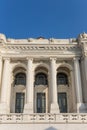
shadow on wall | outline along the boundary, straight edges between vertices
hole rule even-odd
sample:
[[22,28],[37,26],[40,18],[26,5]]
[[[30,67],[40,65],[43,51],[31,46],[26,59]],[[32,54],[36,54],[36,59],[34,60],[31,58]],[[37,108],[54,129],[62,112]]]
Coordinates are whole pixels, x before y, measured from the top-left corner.
[[50,127],[44,130],[59,130],[53,127]]

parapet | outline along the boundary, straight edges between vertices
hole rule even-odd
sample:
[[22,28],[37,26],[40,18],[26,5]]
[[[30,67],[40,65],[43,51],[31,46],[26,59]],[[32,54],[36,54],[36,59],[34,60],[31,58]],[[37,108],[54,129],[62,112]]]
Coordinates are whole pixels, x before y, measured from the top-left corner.
[[86,33],[83,33],[79,34],[77,38],[64,39],[60,39],[52,38],[47,39],[43,37],[33,38],[22,39],[18,39],[6,38],[7,37],[3,34],[0,34],[0,43],[13,44],[73,44],[71,43],[75,44],[73,43],[79,43],[79,41],[87,41],[87,34]]

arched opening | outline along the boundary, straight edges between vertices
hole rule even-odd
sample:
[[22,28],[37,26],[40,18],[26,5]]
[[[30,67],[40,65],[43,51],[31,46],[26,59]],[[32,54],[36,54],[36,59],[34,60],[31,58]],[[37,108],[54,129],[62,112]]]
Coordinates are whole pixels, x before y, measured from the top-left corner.
[[12,93],[10,94],[12,94],[11,98],[12,96],[11,100],[11,104],[13,104],[11,107],[11,112],[14,113],[23,113],[24,106],[25,102],[25,96],[26,82],[26,72],[25,68],[21,67],[18,67],[14,69],[13,72],[13,80],[12,89]]
[[33,92],[35,92],[34,97],[35,95],[35,112],[38,113],[44,113],[48,112],[48,70],[44,67],[38,67],[37,69],[36,67],[35,74],[35,86],[34,84],[35,88],[34,86],[35,91]]
[[58,94],[57,98],[58,96],[58,101],[60,112],[63,113],[71,112],[72,110],[71,106],[72,108],[72,98],[71,100],[72,96],[72,93],[70,81],[71,80],[70,71],[68,68],[63,66],[64,67],[59,67],[57,70],[57,94],[58,92],[57,96]]

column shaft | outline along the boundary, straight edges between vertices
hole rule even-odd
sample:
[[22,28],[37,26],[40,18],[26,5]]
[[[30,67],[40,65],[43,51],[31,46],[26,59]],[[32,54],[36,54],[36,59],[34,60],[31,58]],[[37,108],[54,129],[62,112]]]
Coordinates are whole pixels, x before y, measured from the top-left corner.
[[80,71],[79,60],[80,59],[76,58],[74,60],[74,65],[75,73],[74,71],[75,75],[75,85],[76,89],[77,103],[77,112],[84,112],[85,107],[83,103],[82,90],[81,76]]
[[32,59],[29,59],[28,62],[27,77],[27,78],[26,91],[27,89],[26,94],[26,102],[28,103],[33,102],[33,72],[32,63]]
[[0,58],[0,85],[1,87],[1,83],[2,73],[2,58]]
[[81,77],[80,70],[79,63],[78,59],[74,59],[74,63],[75,75],[75,81],[76,87],[77,101],[78,103],[82,102],[83,98],[82,100],[82,94],[81,81]]
[[59,113],[59,108],[57,98],[57,88],[56,75],[56,60],[53,58],[51,58],[51,62],[50,67],[51,71],[50,69],[50,75],[51,79],[50,80],[51,84],[50,82],[51,96],[50,94],[51,98],[51,105],[50,112],[52,113],[56,113],[54,112]]
[[87,109],[87,56],[85,55],[82,60],[82,72],[83,76],[82,74],[83,84],[83,90],[84,96],[83,94],[84,98],[84,101]]
[[34,61],[32,59],[28,59],[27,70],[27,77],[26,90],[26,102],[24,110],[24,113],[33,113],[33,96],[34,92],[33,89],[34,91],[33,81],[33,77],[34,79],[33,74],[33,65],[32,61]]
[[1,86],[2,74],[2,58],[0,58],[0,102],[1,100]]
[[4,59],[4,65],[3,70],[2,81],[1,94],[1,100],[0,109],[0,113],[7,113],[11,110],[10,109],[7,104],[9,103],[7,103],[8,99],[8,88],[9,90],[8,86],[10,81],[10,61],[7,57],[7,59]]
[[51,90],[52,94],[51,97],[52,95],[52,101],[53,103],[57,102],[57,88],[56,75],[56,66],[55,59],[51,59],[51,88],[52,92]]

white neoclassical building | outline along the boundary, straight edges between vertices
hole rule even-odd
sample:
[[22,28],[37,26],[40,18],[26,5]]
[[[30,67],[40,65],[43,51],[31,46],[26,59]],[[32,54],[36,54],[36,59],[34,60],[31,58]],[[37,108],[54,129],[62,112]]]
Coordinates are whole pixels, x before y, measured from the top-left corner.
[[[75,39],[53,39],[55,38],[46,39],[42,37],[35,38],[21,39],[12,39],[6,38],[5,34],[0,34],[0,125],[0,129],[7,130],[7,128],[15,130],[16,128],[20,126],[20,130],[28,129],[35,130],[64,130],[66,124],[68,123],[67,129],[77,130],[79,125],[79,130],[82,129],[86,130],[87,128],[87,89],[87,33],[82,33]],[[84,123],[86,125],[80,125]]]

